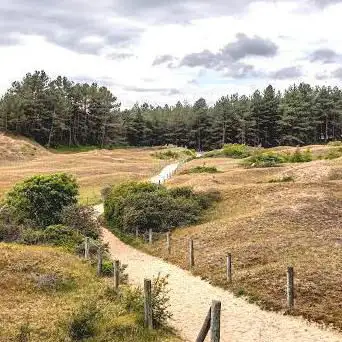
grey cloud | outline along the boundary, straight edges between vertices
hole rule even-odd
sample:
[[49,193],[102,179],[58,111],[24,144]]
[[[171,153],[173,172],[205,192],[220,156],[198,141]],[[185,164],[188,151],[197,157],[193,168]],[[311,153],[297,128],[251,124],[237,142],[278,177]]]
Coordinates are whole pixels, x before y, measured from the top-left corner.
[[330,49],[316,49],[309,57],[311,62],[321,62],[325,64],[332,63],[333,63],[337,60],[339,56],[334,50]]
[[339,68],[335,70],[331,73],[331,76],[340,80],[342,80],[342,67]]
[[162,56],[157,56],[153,62],[153,64],[151,65],[155,66],[166,63],[167,62],[172,62],[175,58],[173,56],[169,55],[160,55]]
[[269,74],[269,77],[274,78],[272,79],[282,80],[295,78],[300,77],[304,74],[303,73],[300,67],[296,66],[292,67],[286,67],[278,70]]
[[269,57],[276,56],[278,48],[276,44],[269,40],[258,37],[260,36],[255,36],[251,38],[242,33],[238,33],[236,37],[237,37],[237,41],[227,44],[226,46],[222,51],[223,56],[230,56],[234,61],[239,60],[245,57],[252,56],[256,56]]
[[232,65],[231,69],[226,72],[224,75],[235,79],[239,79],[255,77],[261,78],[265,76],[264,72],[260,70],[256,70],[254,66],[249,64],[240,63],[236,63]]
[[252,65],[247,64],[240,62],[243,58],[250,57],[271,57],[277,55],[278,47],[272,41],[255,36],[251,38],[243,34],[239,33],[236,37],[236,41],[228,44],[218,52],[214,53],[208,50],[204,50],[198,53],[194,53],[184,56],[179,66],[198,67],[203,67],[218,71],[223,71],[225,76],[236,78],[242,78],[250,76],[261,76],[261,73],[256,71]]
[[[83,53],[98,54],[104,46],[118,46],[126,45],[139,38],[142,31],[142,27],[134,26],[116,17],[112,9],[108,8],[107,0],[99,0],[98,6],[94,6],[90,3],[83,0],[75,0],[67,2],[61,2],[57,3],[50,0],[44,1],[34,0],[29,3],[25,0],[17,0],[3,4],[0,8],[0,16],[2,19],[0,23],[0,30],[3,36],[8,36],[14,33],[18,33],[24,35],[37,35],[42,36],[49,41],[68,49]],[[83,42],[88,36],[98,36],[102,38],[104,42]],[[111,21],[107,20],[111,17]]]

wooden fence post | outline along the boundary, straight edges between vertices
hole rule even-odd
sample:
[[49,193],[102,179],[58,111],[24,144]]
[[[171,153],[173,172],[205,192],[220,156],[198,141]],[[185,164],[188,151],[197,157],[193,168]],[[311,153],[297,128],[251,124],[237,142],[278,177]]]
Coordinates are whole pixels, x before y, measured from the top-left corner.
[[152,229],[149,229],[149,244],[152,244],[153,242],[153,233]]
[[85,259],[89,259],[89,237],[86,237],[84,243],[85,243],[85,247],[84,254]]
[[226,264],[227,270],[227,280],[230,284],[232,281],[232,257],[231,253],[228,253],[227,256],[227,266]]
[[167,232],[166,235],[166,245],[168,253],[169,255],[171,252],[171,245],[170,236],[170,232]]
[[120,268],[120,264],[119,260],[115,260],[113,264],[113,268],[114,284],[114,288],[117,289],[119,288],[119,284]]
[[189,242],[189,263],[190,269],[193,268],[195,263],[194,262],[194,248],[193,239],[190,239]]
[[288,307],[290,310],[293,309],[294,305],[294,272],[293,267],[288,267],[287,272],[287,301]]
[[221,302],[219,301],[212,301],[211,310],[211,326],[210,324],[211,331],[211,342],[220,342],[220,324],[221,306]]
[[153,321],[152,302],[152,285],[151,280],[147,279],[144,279],[144,319],[145,327],[148,327],[149,329],[153,329]]
[[209,308],[209,310],[203,324],[201,329],[195,342],[204,342],[206,337],[208,333],[210,328],[211,318],[211,308]]
[[102,272],[102,248],[100,247],[98,248],[97,259],[98,257],[97,264],[97,275],[100,276],[101,276]]
[[139,236],[139,230],[140,229],[136,228],[136,238],[140,237]]

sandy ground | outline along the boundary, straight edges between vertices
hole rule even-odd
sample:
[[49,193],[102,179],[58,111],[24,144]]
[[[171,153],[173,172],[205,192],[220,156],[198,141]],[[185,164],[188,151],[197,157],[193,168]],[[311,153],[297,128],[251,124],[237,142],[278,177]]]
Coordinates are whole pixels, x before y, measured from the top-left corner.
[[[112,257],[120,260],[121,263],[128,264],[127,272],[131,283],[142,286],[144,278],[151,278],[158,275],[169,275],[170,307],[173,317],[171,324],[186,341],[194,341],[201,327],[212,300],[220,300],[222,304],[221,329],[221,342],[247,342],[251,341],[268,342],[274,341],[319,342],[325,341],[334,342],[342,341],[342,334],[320,328],[319,326],[297,317],[287,316],[278,313],[263,311],[258,306],[248,303],[244,299],[235,297],[229,292],[213,286],[183,270],[162,260],[141,252],[125,244],[104,228],[103,233],[104,242],[108,243]],[[165,175],[171,171],[167,168],[160,173],[161,178],[154,177],[150,180],[156,182],[165,181]],[[99,214],[103,212],[103,204],[95,207]]]

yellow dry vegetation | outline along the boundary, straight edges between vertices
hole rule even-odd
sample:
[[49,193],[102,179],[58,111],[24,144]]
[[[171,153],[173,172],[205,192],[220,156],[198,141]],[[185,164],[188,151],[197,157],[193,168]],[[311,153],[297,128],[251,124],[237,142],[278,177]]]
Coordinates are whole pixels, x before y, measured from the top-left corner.
[[[80,308],[90,303],[95,303],[96,308],[101,308],[101,313],[95,321],[95,336],[85,339],[90,342],[119,342],[123,341],[140,342],[154,341],[175,342],[180,340],[169,332],[165,330],[150,332],[142,327],[139,316],[133,312],[129,312],[118,302],[109,295],[111,284],[108,280],[96,277],[95,270],[90,263],[57,248],[37,246],[25,246],[0,243],[0,342],[23,341],[54,341],[71,341],[68,332],[68,327],[75,312],[79,312]],[[84,321],[82,326],[86,326]]]
[[49,154],[50,153],[38,144],[26,138],[0,133],[0,165],[8,162],[29,160],[35,157]]
[[[192,186],[196,190],[218,189],[222,195],[222,200],[208,214],[201,224],[175,230],[172,235],[172,252],[168,257],[164,240],[158,241],[152,248],[146,247],[152,254],[160,256],[184,268],[188,269],[188,240],[193,237],[195,249],[195,265],[193,272],[214,284],[231,290],[238,295],[245,295],[251,301],[271,310],[286,310],[286,274],[287,266],[292,265],[295,271],[296,304],[293,314],[302,315],[309,319],[333,325],[342,330],[342,184],[342,158],[331,160],[318,160],[307,163],[284,164],[280,167],[247,169],[240,166],[239,161],[227,158],[209,158],[194,160],[184,165],[183,170],[198,166],[215,166],[221,172],[216,174],[205,174],[177,175],[169,182],[169,186]],[[228,284],[226,280],[225,263],[227,253],[233,253],[233,284]],[[271,180],[281,180],[285,177],[290,177],[295,181],[270,183]],[[329,148],[318,146],[319,152],[313,147],[314,153],[325,153]],[[282,151],[288,148],[277,148]]]
[[[48,174],[56,172],[66,172],[75,176],[80,186],[80,202],[90,204],[99,202],[100,198],[100,191],[104,186],[128,180],[138,180],[147,179],[158,172],[168,161],[162,161],[150,156],[155,149],[125,149],[103,150],[95,150],[87,152],[73,153],[51,153],[41,147],[37,147],[41,153],[37,154],[34,159],[10,161],[0,154],[0,198],[17,182],[36,174]],[[27,140],[7,138],[12,140],[12,146]],[[31,147],[34,148],[36,145],[32,143]]]

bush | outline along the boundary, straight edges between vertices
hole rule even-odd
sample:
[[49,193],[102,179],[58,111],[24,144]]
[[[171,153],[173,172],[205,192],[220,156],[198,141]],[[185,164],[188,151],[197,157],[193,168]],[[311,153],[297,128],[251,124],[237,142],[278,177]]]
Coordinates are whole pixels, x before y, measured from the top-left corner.
[[44,232],[40,230],[28,228],[22,230],[20,237],[18,242],[29,245],[33,245],[43,243],[44,241]]
[[157,152],[151,155],[159,159],[165,160],[174,159],[178,159],[180,156],[181,155],[177,152],[170,150],[165,151]]
[[90,338],[94,336],[96,331],[96,323],[100,313],[95,303],[88,303],[83,305],[76,311],[73,314],[68,325],[68,332],[69,338],[73,341],[81,341],[87,338]]
[[199,166],[195,166],[197,167],[191,168],[192,169],[182,171],[181,174],[201,173],[217,173],[219,172],[216,167]]
[[135,233],[136,229],[140,231],[146,231],[150,228],[156,231],[166,231],[172,228],[187,225],[198,222],[201,216],[202,210],[213,204],[210,197],[206,198],[205,193],[195,194],[190,187],[174,188],[169,190],[164,187],[148,183],[140,183],[130,182],[113,187],[113,188],[105,203],[105,217],[112,227],[128,233]]
[[74,178],[66,174],[62,173],[60,174],[44,175],[34,176],[20,183],[16,184],[12,190],[8,193],[6,202],[13,210],[13,212],[20,223],[30,219],[37,227],[45,227],[53,224],[57,224],[61,222],[61,212],[64,207],[72,204],[77,203],[78,187]]
[[285,161],[283,157],[276,153],[272,152],[268,152],[266,153],[257,153],[252,156],[248,158],[244,161],[244,165],[251,167],[273,167],[277,166]]
[[286,162],[294,163],[309,162],[313,160],[312,154],[310,149],[307,149],[303,152],[300,151],[300,149],[296,149],[294,153],[292,154],[286,154],[285,159]]
[[51,225],[46,228],[43,233],[43,238],[45,243],[52,244],[57,246],[61,246],[65,247],[69,249],[73,249],[83,241],[84,237],[78,232],[73,229],[73,228],[62,225]]
[[80,234],[94,239],[98,239],[100,235],[101,231],[100,226],[98,222],[94,217],[94,209],[91,207],[79,205],[71,205],[63,208],[61,215],[61,221],[64,225],[69,227],[76,231]]
[[248,149],[248,146],[244,144],[226,144],[228,145],[224,145],[222,152],[223,155],[227,157],[238,158],[245,158],[251,155]]

